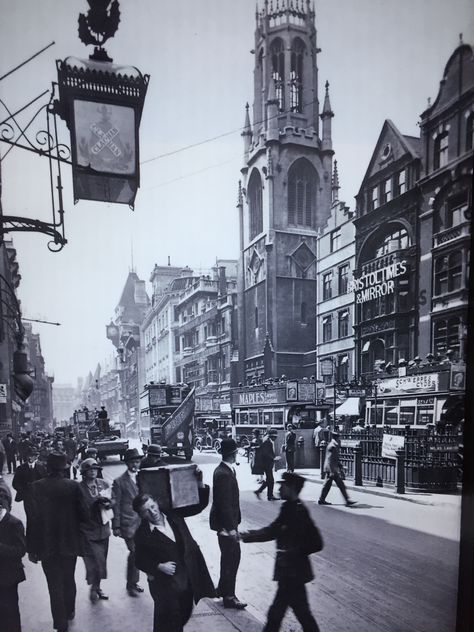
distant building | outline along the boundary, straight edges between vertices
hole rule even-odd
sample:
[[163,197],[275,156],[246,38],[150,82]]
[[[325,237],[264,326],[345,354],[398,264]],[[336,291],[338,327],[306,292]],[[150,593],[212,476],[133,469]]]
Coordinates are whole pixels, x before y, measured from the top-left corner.
[[55,426],[61,426],[69,424],[76,406],[75,388],[69,384],[58,384],[54,383],[52,394],[53,402],[53,417]]
[[31,323],[26,322],[23,325],[25,332],[25,347],[27,352],[28,362],[32,370],[34,377],[34,385],[33,390],[25,405],[24,416],[26,423],[22,428],[36,431],[40,430],[50,432],[53,430],[53,405],[52,386],[55,378],[46,374],[45,367],[45,361],[41,351],[40,335],[33,332]]

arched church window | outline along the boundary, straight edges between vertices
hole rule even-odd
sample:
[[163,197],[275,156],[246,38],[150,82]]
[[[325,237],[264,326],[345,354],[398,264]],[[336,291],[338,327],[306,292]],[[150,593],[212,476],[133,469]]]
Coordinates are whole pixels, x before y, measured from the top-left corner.
[[249,238],[252,239],[257,235],[262,232],[263,228],[262,190],[262,185],[260,173],[254,168],[249,180],[248,191],[249,217]]
[[293,43],[291,49],[290,83],[290,108],[292,112],[297,112],[301,113],[303,110],[302,96],[303,98],[303,57],[305,48],[303,42],[298,38],[296,38]]
[[275,85],[276,97],[278,101],[278,107],[280,112],[283,112],[285,107],[284,100],[284,83],[285,79],[284,56],[284,47],[281,39],[276,39],[272,42],[271,49],[272,77],[274,79]]
[[290,168],[288,175],[288,225],[296,225],[309,227],[313,227],[314,223],[314,213],[316,198],[316,189],[317,175],[313,166],[306,159],[298,159]]

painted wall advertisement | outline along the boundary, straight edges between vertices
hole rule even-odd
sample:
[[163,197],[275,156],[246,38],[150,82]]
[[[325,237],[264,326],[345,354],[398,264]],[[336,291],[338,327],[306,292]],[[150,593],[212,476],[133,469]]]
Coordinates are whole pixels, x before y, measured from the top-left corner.
[[415,393],[420,393],[435,392],[439,390],[439,373],[428,373],[426,374],[419,374],[393,378],[379,380],[378,385],[378,392],[382,395],[399,395]]

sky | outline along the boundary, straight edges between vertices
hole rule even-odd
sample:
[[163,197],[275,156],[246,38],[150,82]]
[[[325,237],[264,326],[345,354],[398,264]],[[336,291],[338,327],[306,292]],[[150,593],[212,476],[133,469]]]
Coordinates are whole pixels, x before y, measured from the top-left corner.
[[[57,383],[74,383],[114,352],[104,328],[112,317],[131,266],[147,284],[154,264],[188,265],[196,271],[210,269],[217,258],[238,258],[237,190],[243,156],[242,129],[246,102],[253,103],[255,0],[120,0],[121,21],[116,35],[105,47],[116,64],[132,65],[151,76],[140,128],[141,185],[133,212],[126,206],[83,201],[73,205],[70,168],[63,168],[64,199],[67,245],[59,254],[48,251],[46,235],[11,233],[17,252],[22,280],[18,291],[24,317],[59,322],[60,326],[33,324],[40,336],[47,369]],[[469,0],[316,0],[316,26],[318,34],[319,98],[323,101],[325,80],[330,82],[333,140],[341,184],[340,198],[352,207],[385,118],[391,119],[402,133],[417,136],[419,116],[436,96],[446,63],[458,44],[460,32],[465,43],[474,44],[474,5]],[[92,52],[77,37],[77,15],[88,10],[87,0],[0,0],[0,77],[54,40],[55,45],[0,82],[0,99],[13,112],[50,87],[56,79],[55,60],[73,56],[85,58]],[[2,161],[2,201],[4,213],[49,221],[51,209],[47,160],[18,148],[5,155],[10,146],[0,142]],[[18,116],[19,124],[26,125],[47,96]],[[31,127],[31,140],[44,125],[44,119]],[[67,141],[66,125],[60,121],[62,138]],[[8,116],[0,101],[0,121]]]

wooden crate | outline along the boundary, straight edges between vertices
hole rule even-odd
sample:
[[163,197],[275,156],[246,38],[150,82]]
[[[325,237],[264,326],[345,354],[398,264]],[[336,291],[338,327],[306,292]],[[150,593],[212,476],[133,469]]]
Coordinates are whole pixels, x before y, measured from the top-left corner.
[[140,470],[138,474],[138,484],[140,492],[150,494],[158,503],[163,510],[180,508],[198,504],[199,500],[198,483],[195,474],[196,464],[187,464],[185,465],[178,465],[162,466]]

